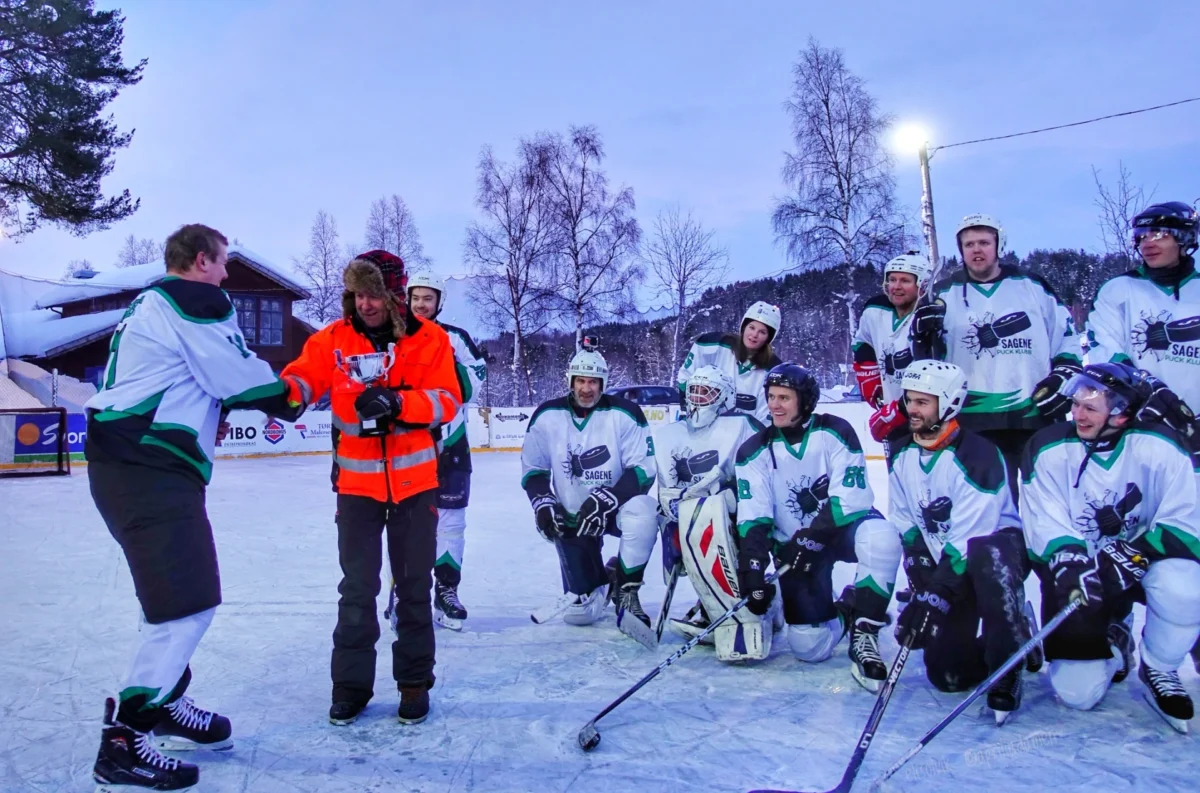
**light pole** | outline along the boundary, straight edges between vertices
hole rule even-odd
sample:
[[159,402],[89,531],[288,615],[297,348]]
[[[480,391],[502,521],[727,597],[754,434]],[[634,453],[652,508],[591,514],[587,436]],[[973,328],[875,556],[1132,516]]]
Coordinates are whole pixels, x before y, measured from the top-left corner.
[[906,125],[898,129],[896,135],[896,144],[898,149],[908,154],[914,150],[918,152],[922,184],[921,215],[923,233],[931,264],[936,272],[940,263],[936,232],[929,165],[928,135],[924,129],[915,125]]

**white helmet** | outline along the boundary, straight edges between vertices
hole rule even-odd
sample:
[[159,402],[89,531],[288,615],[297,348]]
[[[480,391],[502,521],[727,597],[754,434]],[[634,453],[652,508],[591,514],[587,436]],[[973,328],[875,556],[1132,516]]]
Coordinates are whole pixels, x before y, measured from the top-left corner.
[[960,222],[956,231],[956,240],[961,255],[961,233],[967,229],[980,227],[995,230],[997,237],[997,257],[1003,256],[1006,251],[1006,234],[999,221],[990,215],[977,213],[965,216]]
[[918,287],[922,286],[932,273],[933,267],[929,259],[914,251],[892,258],[884,267],[884,279],[886,284],[887,275],[893,272],[910,274],[914,276]]
[[781,316],[780,309],[776,306],[760,300],[751,305],[744,315],[740,326],[743,330],[748,321],[757,321],[767,326],[770,330],[768,342],[772,340],[778,332],[781,324]]
[[580,376],[597,378],[601,380],[601,393],[605,390],[609,374],[608,364],[600,353],[594,350],[580,349],[572,358],[569,364],[567,374],[567,382],[569,391],[573,386],[573,377]]
[[951,363],[927,359],[914,362],[908,365],[901,377],[901,387],[906,391],[913,391],[938,397],[940,414],[939,425],[958,415],[965,404],[968,393],[967,379],[962,369]]
[[686,421],[691,429],[700,429],[711,424],[719,414],[734,408],[736,396],[735,384],[726,372],[714,366],[702,366],[692,373],[686,383],[685,399],[687,408]]
[[409,275],[407,286],[409,298],[413,288],[418,287],[427,288],[436,291],[438,295],[437,309],[434,316],[440,313],[444,306],[444,281],[437,276],[429,273],[417,273]]

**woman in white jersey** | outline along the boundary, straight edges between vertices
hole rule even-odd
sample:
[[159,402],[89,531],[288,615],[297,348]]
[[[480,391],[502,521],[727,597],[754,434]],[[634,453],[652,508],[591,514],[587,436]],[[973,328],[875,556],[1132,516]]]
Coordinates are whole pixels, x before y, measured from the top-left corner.
[[774,353],[771,344],[780,329],[781,317],[779,307],[758,300],[744,313],[738,334],[711,332],[702,334],[695,340],[677,375],[677,384],[682,395],[692,373],[704,366],[713,366],[725,372],[736,385],[736,410],[753,416],[764,423],[769,422],[764,386],[767,373],[782,361]]

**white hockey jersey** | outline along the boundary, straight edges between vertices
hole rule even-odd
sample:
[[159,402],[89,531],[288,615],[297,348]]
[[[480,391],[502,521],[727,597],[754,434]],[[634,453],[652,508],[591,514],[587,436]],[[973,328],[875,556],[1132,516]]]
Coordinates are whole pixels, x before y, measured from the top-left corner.
[[1035,429],[1048,424],[1030,399],[1037,383],[1048,375],[1054,362],[1080,363],[1082,350],[1069,312],[1042,278],[1010,266],[1002,266],[999,279],[988,283],[969,282],[962,270],[934,285],[933,294],[947,303],[945,323],[946,360],[964,369],[970,392],[959,419],[964,428],[972,430],[1008,429]]
[[815,413],[806,428],[789,431],[790,440],[778,428],[768,427],[745,442],[737,454],[736,470],[738,481],[738,532],[743,537],[756,526],[767,526],[769,537],[785,543],[798,531],[811,525],[823,508],[829,507],[834,525],[844,528],[873,512],[874,496],[867,477],[865,456],[856,434],[848,422],[834,415]]
[[463,330],[455,326],[438,323],[449,335],[454,356],[456,372],[463,399],[461,406],[451,421],[441,430],[443,439],[439,441],[439,448],[452,446],[465,436],[468,404],[474,401],[486,379],[486,363],[470,336]]
[[966,572],[967,543],[971,538],[989,535],[1002,528],[1021,528],[1022,524],[1008,486],[1006,467],[998,448],[982,436],[960,429],[957,436],[944,448],[931,452],[918,445],[910,435],[891,452],[889,463],[889,519],[907,546],[913,544],[917,535],[922,536],[936,563],[948,555],[954,573],[961,575]]
[[886,295],[880,294],[867,301],[854,338],[853,353],[855,363],[876,363],[880,367],[885,403],[899,400],[903,393],[900,383],[903,371],[913,360],[909,336],[912,312],[901,319]]
[[1098,292],[1088,322],[1089,362],[1126,361],[1157,376],[1195,411],[1200,412],[1200,275],[1193,272],[1180,283],[1178,289],[1157,284],[1148,278],[1144,266],[1104,281]]
[[1176,557],[1200,560],[1200,502],[1196,470],[1179,437],[1163,425],[1137,426],[1090,448],[1076,435],[1074,423],[1065,422],[1042,429],[1034,435],[1026,449],[1022,469],[1025,480],[1021,493],[1021,510],[1030,555],[1044,563],[1065,546],[1086,546],[1090,554],[1114,539],[1128,540],[1151,559]]
[[700,335],[692,345],[677,375],[677,385],[681,393],[686,389],[686,381],[694,371],[704,366],[714,366],[725,372],[736,385],[736,410],[751,415],[766,425],[770,421],[764,389],[766,373],[781,362],[774,354],[766,367],[758,367],[751,361],[739,362],[734,352],[737,339],[736,335],[711,332]]
[[737,451],[751,437],[765,428],[754,416],[731,411],[720,415],[708,427],[692,430],[683,418],[669,424],[656,431],[656,459],[662,464],[658,474],[660,486],[682,488],[695,483],[715,467],[721,468],[721,486],[735,487],[735,467]]
[[592,490],[601,486],[613,489],[622,504],[634,496],[646,494],[654,483],[657,473],[654,443],[644,414],[638,405],[622,398],[605,395],[581,419],[566,396],[546,402],[536,409],[528,424],[522,450],[522,486],[530,497],[552,491],[568,514],[568,521],[572,526],[580,506]]
[[133,301],[114,332],[100,391],[84,405],[88,418],[87,458],[171,466],[198,476],[206,483],[210,480],[216,434],[222,410],[257,409],[276,415],[288,415],[285,383],[246,346],[233,305],[221,288],[172,276],[142,292]]

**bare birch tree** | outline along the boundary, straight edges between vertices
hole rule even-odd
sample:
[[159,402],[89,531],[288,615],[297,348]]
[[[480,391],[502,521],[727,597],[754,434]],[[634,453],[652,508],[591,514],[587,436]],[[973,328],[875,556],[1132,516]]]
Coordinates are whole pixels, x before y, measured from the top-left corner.
[[845,302],[851,337],[856,329],[855,302],[860,296],[854,287],[853,274],[856,267],[881,265],[904,248],[904,220],[897,208],[891,157],[882,142],[893,118],[880,113],[864,82],[847,68],[841,50],[824,48],[812,37],[793,68],[793,91],[785,106],[791,120],[795,151],[787,154],[782,176],[792,192],[774,208],[773,223],[777,241],[784,244],[788,257],[801,269],[815,269],[846,264],[848,273],[846,290],[833,296]]
[[657,287],[658,295],[670,298],[675,316],[671,342],[669,367],[673,372],[679,365],[680,339],[685,337],[695,302],[706,290],[721,283],[727,274],[727,251],[714,242],[715,231],[707,229],[688,212],[685,217],[677,207],[660,212],[656,217],[652,235],[642,250],[642,257],[653,274],[652,284]]
[[529,337],[545,329],[553,320],[554,298],[551,265],[558,243],[549,210],[546,188],[547,162],[551,154],[545,142],[521,140],[516,161],[510,164],[497,160],[490,147],[483,148],[478,165],[476,204],[483,217],[469,224],[464,247],[466,260],[477,277],[471,279],[469,297],[486,325],[499,332],[513,331],[513,346],[511,362],[514,406],[535,401],[526,344]]
[[1132,218],[1150,202],[1154,191],[1146,192],[1143,187],[1132,185],[1132,175],[1120,161],[1116,183],[1110,188],[1105,186],[1100,177],[1100,171],[1093,166],[1092,171],[1097,191],[1093,204],[1099,211],[1098,223],[1105,254],[1129,257],[1131,253],[1130,225]]
[[573,321],[577,350],[581,344],[584,324],[620,315],[631,305],[633,289],[642,278],[642,270],[636,256],[641,231],[633,214],[636,208],[632,189],[624,186],[615,193],[610,193],[607,176],[600,167],[605,153],[595,127],[571,127],[568,140],[559,134],[545,137],[550,156],[546,162],[547,184],[553,221],[560,244],[558,277],[566,315]]
[[405,201],[397,193],[389,197],[382,197],[372,202],[365,229],[365,241],[368,248],[386,250],[399,256],[403,259],[409,272],[419,272],[429,268],[431,262],[425,253],[414,218]]
[[312,294],[312,298],[304,302],[304,311],[309,318],[323,324],[341,317],[341,296],[343,291],[342,274],[347,259],[342,251],[336,219],[324,210],[318,210],[311,226],[308,249],[304,255],[293,259],[294,269],[303,277]]
[[122,247],[117,254],[116,267],[123,268],[159,261],[163,261],[165,242],[157,242],[149,238],[139,240],[131,233],[125,240]]

